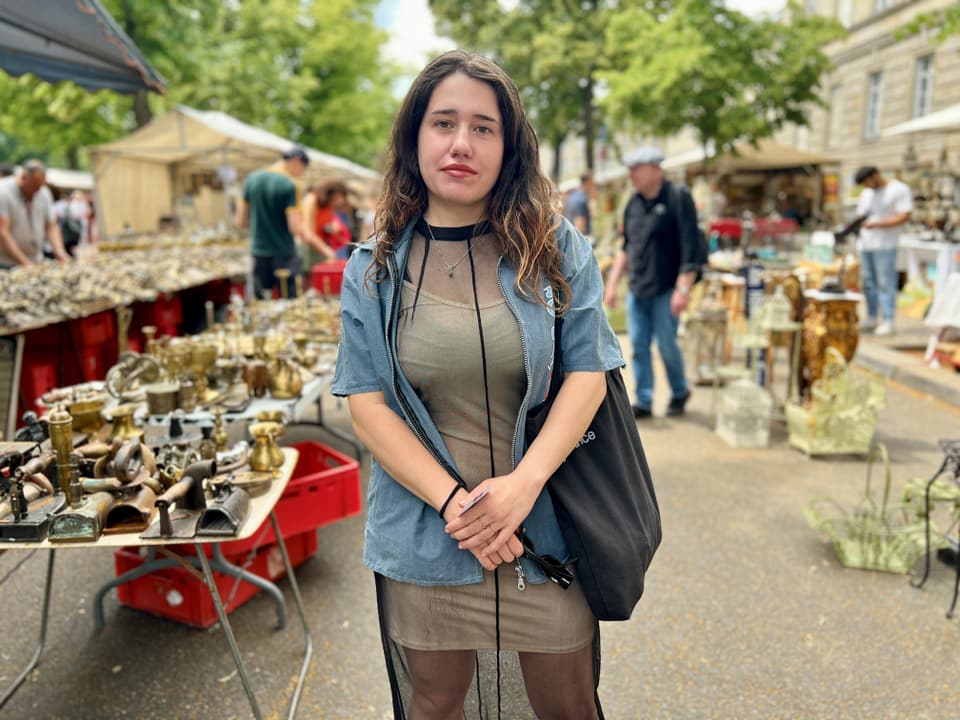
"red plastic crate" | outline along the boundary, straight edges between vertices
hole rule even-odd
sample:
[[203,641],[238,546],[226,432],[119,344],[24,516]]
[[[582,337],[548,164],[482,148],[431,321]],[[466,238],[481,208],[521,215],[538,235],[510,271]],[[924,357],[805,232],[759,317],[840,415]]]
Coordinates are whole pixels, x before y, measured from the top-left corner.
[[[183,568],[175,567],[160,570],[137,578],[118,587],[118,596],[120,604],[196,627],[207,628],[216,623],[218,619],[212,597],[203,580],[194,576]],[[259,588],[249,583],[215,571],[213,575],[226,612],[231,612],[242,605],[259,592]],[[274,544],[259,550],[250,565],[244,568],[257,575],[275,581],[286,573],[279,547]],[[292,566],[298,566],[315,554],[318,546],[315,531],[308,531],[286,539],[286,545]],[[114,552],[116,576],[141,566],[147,559],[139,553],[147,548],[119,548]],[[235,564],[242,565],[239,561],[234,560]]]
[[333,260],[314,265],[311,269],[311,284],[313,288],[322,293],[329,294],[339,294],[341,291],[344,270],[348,260]]
[[71,321],[71,330],[75,344],[81,348],[95,347],[108,342],[116,343],[117,334],[116,329],[115,315],[113,310],[109,310]]
[[[276,518],[285,539],[359,513],[361,509],[359,463],[354,459],[318,442],[306,441],[291,445],[300,453],[291,478],[275,508]],[[243,540],[224,542],[221,547],[228,557],[249,552],[252,547],[276,542],[272,524],[268,517],[253,535]]]

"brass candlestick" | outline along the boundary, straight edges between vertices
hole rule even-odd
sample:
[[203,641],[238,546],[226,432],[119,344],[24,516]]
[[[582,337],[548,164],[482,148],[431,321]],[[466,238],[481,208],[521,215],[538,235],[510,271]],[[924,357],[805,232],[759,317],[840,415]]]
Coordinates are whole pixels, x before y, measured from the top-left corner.
[[70,485],[71,479],[70,456],[73,450],[73,433],[72,428],[73,422],[72,415],[58,405],[48,416],[48,422],[51,445],[56,455],[58,484],[65,497],[70,498]]
[[280,289],[280,295],[283,300],[288,300],[288,286],[287,282],[292,273],[289,269],[281,268],[274,271],[275,276],[278,280]]

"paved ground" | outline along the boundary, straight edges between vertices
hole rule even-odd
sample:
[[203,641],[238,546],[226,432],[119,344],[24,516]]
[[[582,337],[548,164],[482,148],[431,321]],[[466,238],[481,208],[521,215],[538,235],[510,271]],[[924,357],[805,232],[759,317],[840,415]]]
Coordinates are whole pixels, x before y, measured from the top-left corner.
[[[696,389],[688,416],[681,420],[657,418],[640,426],[662,505],[665,537],[649,576],[647,593],[630,622],[604,624],[601,695],[608,719],[693,720],[708,719],[951,720],[960,716],[960,688],[956,681],[960,620],[943,617],[952,593],[952,570],[935,561],[932,578],[923,590],[912,589],[905,576],[842,569],[828,545],[808,528],[801,509],[809,499],[830,494],[849,507],[862,494],[866,464],[856,457],[809,459],[788,447],[783,426],[775,426],[770,449],[732,450],[710,430],[708,389]],[[251,716],[223,639],[217,631],[199,631],[120,607],[114,595],[108,598],[106,630],[92,631],[90,597],[114,572],[110,551],[59,551],[49,636],[40,667],[0,715],[4,718],[241,718]],[[389,719],[389,695],[376,626],[372,579],[361,563],[363,519],[358,517],[319,530],[320,552],[297,572],[315,636],[316,649],[299,718]],[[960,408],[942,401],[955,379],[945,372],[933,395],[918,391],[903,368],[891,386],[877,435],[890,449],[895,490],[911,477],[929,475],[941,462],[935,439],[960,436]],[[266,717],[283,717],[302,653],[301,634],[293,619],[286,630],[277,632],[272,604],[261,595],[231,615]],[[44,562],[36,555],[0,586],[4,610],[0,646],[0,686],[6,685],[33,650]],[[25,555],[9,551],[0,558],[0,580]],[[328,418],[346,428],[344,409],[328,398]],[[865,339],[860,356],[864,361],[886,349]]]

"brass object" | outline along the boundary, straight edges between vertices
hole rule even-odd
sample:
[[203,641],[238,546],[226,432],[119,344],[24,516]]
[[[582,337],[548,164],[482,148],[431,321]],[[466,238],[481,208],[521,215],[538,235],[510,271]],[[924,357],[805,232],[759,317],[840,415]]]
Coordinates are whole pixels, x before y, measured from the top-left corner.
[[266,363],[260,360],[255,360],[248,363],[245,368],[245,377],[250,397],[261,397],[265,396],[270,384],[270,377],[268,367]]
[[291,271],[285,268],[275,269],[274,274],[278,281],[281,299],[286,300],[288,299],[288,280],[291,275]]
[[297,348],[297,354],[299,363],[308,369],[314,368],[318,360],[318,354],[313,350],[309,348],[309,337],[304,333],[297,333],[294,337],[294,342]]
[[127,305],[118,305],[115,310],[118,334],[117,338],[118,346],[118,357],[129,350],[129,328],[133,315],[132,309]]
[[120,356],[118,363],[108,370],[105,380],[106,389],[112,396],[120,400],[137,399],[144,385],[155,383],[160,379],[161,372],[159,363],[154,357],[133,352],[127,352]]
[[191,413],[195,411],[198,404],[198,389],[194,382],[189,379],[185,379],[180,384],[177,394],[176,403],[177,407],[187,413]]
[[228,439],[228,435],[224,427],[222,418],[223,412],[222,408],[218,407],[214,409],[215,424],[214,427],[213,439],[215,443],[217,452],[226,450]]
[[156,339],[157,327],[153,326],[142,326],[141,331],[145,339],[143,351],[146,354],[156,357],[158,356],[158,348]]
[[48,534],[49,542],[74,542],[95,541],[102,533],[110,509],[116,500],[110,492],[98,492],[93,494],[85,496],[81,505],[75,508],[71,508],[56,515],[51,519]]
[[81,400],[71,403],[69,407],[69,411],[73,419],[74,425],[77,431],[83,433],[94,433],[104,426],[105,422],[102,413],[105,403],[102,398],[94,399]]
[[144,388],[146,398],[148,414],[153,415],[165,415],[170,413],[177,409],[178,405],[178,393],[180,389],[177,384],[169,382],[162,382],[149,385]]
[[801,395],[823,376],[828,348],[835,348],[848,363],[853,359],[859,340],[857,309],[861,296],[853,293],[830,294],[817,291],[808,291],[805,295],[801,351]]
[[132,487],[126,491],[121,490],[115,502],[108,512],[102,534],[140,533],[148,528],[155,511],[156,493],[152,488],[145,484]]
[[58,483],[61,491],[65,497],[70,498],[70,483],[71,479],[70,456],[73,451],[73,420],[71,414],[58,405],[48,416],[48,423],[51,445],[56,455]]
[[272,397],[280,399],[290,399],[300,397],[303,385],[303,381],[299,369],[288,354],[279,354],[269,367],[269,389]]
[[[206,505],[206,501],[203,488],[203,481],[216,475],[216,461],[207,460],[193,463],[185,469],[177,482],[156,499],[155,505],[159,514],[159,522],[142,534],[143,538],[169,537],[190,538],[195,536],[198,522]],[[172,512],[169,506],[176,502],[176,510]]]
[[134,414],[137,406],[133,404],[126,404],[117,406],[109,411],[109,417],[112,423],[112,428],[111,437],[115,439],[130,439],[134,438],[138,439],[142,437],[143,431],[134,424]]
[[269,472],[283,464],[283,453],[276,444],[276,434],[280,427],[278,423],[268,422],[258,422],[250,424],[249,431],[254,439],[254,446],[250,454],[249,461],[251,469],[260,472]]
[[304,280],[302,275],[298,274],[294,279],[295,283],[296,298],[299,299],[304,296]]

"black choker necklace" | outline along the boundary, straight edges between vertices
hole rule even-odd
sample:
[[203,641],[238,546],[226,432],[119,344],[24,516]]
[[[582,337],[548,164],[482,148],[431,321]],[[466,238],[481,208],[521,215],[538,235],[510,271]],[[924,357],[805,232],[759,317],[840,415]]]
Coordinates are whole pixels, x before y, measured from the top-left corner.
[[430,225],[421,217],[414,228],[422,235],[437,241],[464,241],[482,235],[488,231],[488,222],[484,220],[474,224],[456,227],[445,227]]

